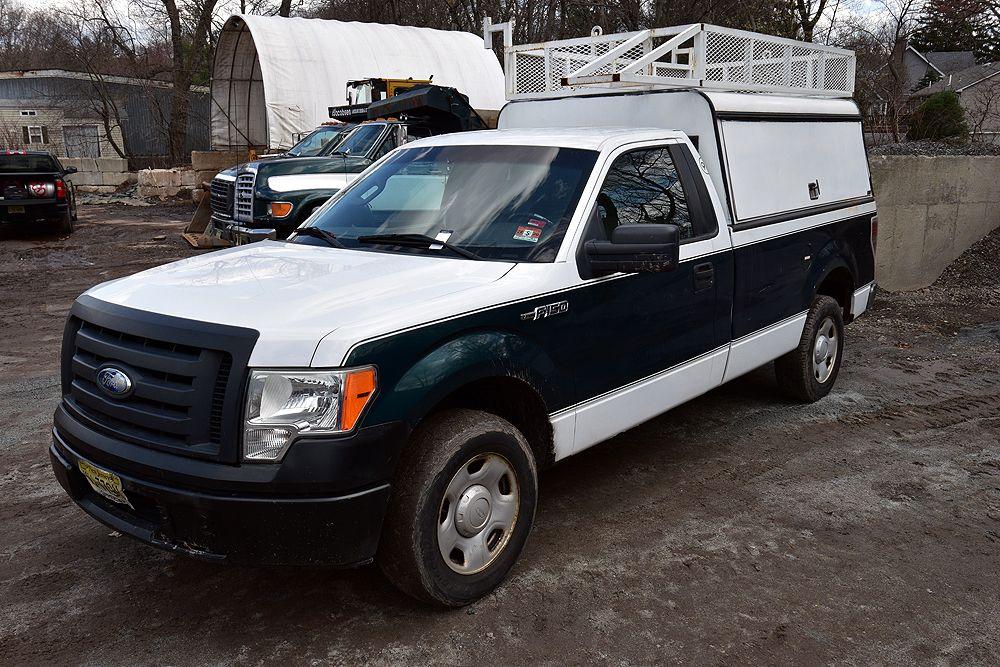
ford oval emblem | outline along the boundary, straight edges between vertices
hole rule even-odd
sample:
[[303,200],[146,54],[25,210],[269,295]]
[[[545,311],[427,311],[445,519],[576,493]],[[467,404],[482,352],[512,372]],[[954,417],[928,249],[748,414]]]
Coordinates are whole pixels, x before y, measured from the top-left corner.
[[100,369],[97,374],[97,385],[107,394],[116,398],[121,398],[127,396],[133,390],[133,382],[126,372],[113,366],[107,366]]

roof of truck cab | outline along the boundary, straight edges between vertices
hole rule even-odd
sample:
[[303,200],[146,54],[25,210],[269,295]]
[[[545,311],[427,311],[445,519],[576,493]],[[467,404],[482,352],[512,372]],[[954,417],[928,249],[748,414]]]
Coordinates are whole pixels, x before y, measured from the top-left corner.
[[490,130],[463,132],[441,135],[419,140],[406,145],[406,147],[415,146],[490,145],[528,145],[576,148],[599,151],[638,141],[681,138],[684,134],[675,130],[655,128],[599,127],[595,128],[535,128]]

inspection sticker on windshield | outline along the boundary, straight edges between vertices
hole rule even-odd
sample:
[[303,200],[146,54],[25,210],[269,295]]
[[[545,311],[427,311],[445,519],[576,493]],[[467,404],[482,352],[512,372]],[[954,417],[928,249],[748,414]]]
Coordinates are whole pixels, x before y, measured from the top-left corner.
[[516,231],[513,237],[514,240],[527,241],[527,242],[536,243],[539,241],[541,234],[541,229],[530,226],[519,226]]
[[[439,231],[435,238],[438,242],[446,243],[453,234],[455,230],[443,230],[445,229]],[[429,249],[434,250],[441,250],[444,246],[440,244],[433,244],[429,246]]]

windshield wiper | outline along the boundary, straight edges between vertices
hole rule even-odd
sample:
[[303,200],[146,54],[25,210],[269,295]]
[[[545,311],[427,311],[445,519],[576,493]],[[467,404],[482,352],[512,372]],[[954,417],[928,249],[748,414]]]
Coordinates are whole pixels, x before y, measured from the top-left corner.
[[332,247],[343,249],[347,247],[332,233],[319,227],[311,226],[298,228],[294,231],[298,235],[309,236],[322,239],[328,243]]
[[468,259],[477,260],[484,260],[484,258],[468,250],[424,234],[381,234],[357,237],[357,242],[364,244],[379,244],[415,247],[429,247],[433,245],[438,245]]

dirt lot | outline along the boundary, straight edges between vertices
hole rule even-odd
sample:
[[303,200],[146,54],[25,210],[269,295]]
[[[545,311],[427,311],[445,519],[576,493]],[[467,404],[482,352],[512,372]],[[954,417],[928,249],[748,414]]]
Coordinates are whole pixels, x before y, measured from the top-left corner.
[[790,405],[776,393],[770,368],[757,372],[544,472],[536,527],[511,581],[490,597],[464,610],[444,613],[419,606],[392,589],[372,567],[355,570],[237,568],[205,564],[165,554],[111,533],[72,505],[52,477],[47,458],[51,414],[58,399],[58,343],[65,314],[74,296],[95,283],[190,254],[176,233],[188,210],[87,207],[77,232],[67,239],[7,236],[0,240],[0,427],[0,663],[115,664],[408,663],[619,663],[922,663],[995,664],[1000,660],[1000,264],[1000,234],[961,261],[935,286],[915,294],[883,296],[875,311],[849,328],[846,360],[835,393],[813,406]]

